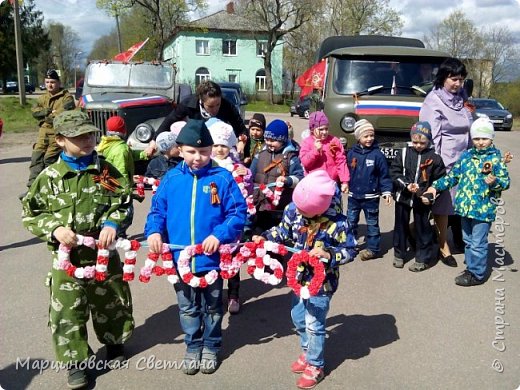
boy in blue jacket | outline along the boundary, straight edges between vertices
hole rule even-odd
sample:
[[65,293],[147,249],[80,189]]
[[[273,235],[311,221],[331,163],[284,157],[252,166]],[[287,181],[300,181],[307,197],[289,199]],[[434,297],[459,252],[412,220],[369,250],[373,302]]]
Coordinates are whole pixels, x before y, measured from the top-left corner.
[[355,130],[354,134],[358,142],[347,154],[347,162],[350,172],[350,181],[347,217],[349,223],[356,238],[357,238],[359,217],[362,209],[365,216],[367,228],[366,239],[367,248],[359,253],[361,260],[365,261],[377,257],[380,250],[380,243],[381,237],[379,225],[379,198],[382,197],[386,205],[391,205],[392,180],[390,176],[385,157],[381,151],[375,138],[374,127],[368,120],[362,119],[355,123]]
[[[145,228],[145,232],[151,252],[160,253],[164,237],[168,237],[169,243],[188,246],[201,243],[205,254],[192,257],[190,267],[195,276],[201,276],[213,270],[219,270],[219,245],[237,241],[245,225],[247,213],[247,206],[238,186],[229,171],[212,162],[211,157],[213,141],[203,120],[190,119],[180,132],[177,141],[184,161],[166,173],[152,201]],[[180,323],[185,334],[186,352],[183,362],[183,373],[190,375],[196,374],[199,370],[207,375],[215,372],[218,366],[217,357],[222,341],[221,325],[223,313],[222,292],[223,280],[219,277],[214,283],[204,287],[192,287],[181,280],[175,286],[180,314]],[[175,264],[179,259],[179,250],[173,251]]]

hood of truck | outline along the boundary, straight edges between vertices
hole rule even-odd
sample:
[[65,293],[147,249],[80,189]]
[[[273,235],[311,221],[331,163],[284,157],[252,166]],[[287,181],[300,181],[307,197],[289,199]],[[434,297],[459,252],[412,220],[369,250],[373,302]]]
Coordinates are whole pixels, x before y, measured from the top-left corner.
[[95,109],[95,108],[102,109],[111,109],[116,110],[121,108],[150,106],[167,104],[172,103],[170,99],[161,95],[152,95],[154,94],[147,95],[131,93],[106,92],[87,94],[82,96],[79,103],[80,107]]

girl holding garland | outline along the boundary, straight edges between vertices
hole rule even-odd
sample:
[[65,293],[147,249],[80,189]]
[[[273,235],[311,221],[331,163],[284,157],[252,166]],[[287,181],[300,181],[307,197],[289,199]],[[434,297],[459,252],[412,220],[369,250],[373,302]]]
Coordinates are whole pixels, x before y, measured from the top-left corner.
[[[210,118],[206,123],[214,143],[212,154],[212,158],[219,166],[224,168],[231,172],[240,188],[243,195],[246,200],[252,193],[253,187],[251,171],[243,165],[233,158],[232,152],[236,152],[237,139],[233,131],[232,126],[216,118]],[[240,285],[240,273],[237,274],[228,280],[228,312],[231,314],[237,314],[240,309],[239,291]],[[246,230],[251,229],[247,225]]]
[[[335,182],[322,170],[317,170],[310,173],[298,183],[292,195],[293,202],[286,207],[280,224],[266,231],[260,236],[253,236],[253,241],[259,243],[262,239],[280,243],[294,243],[295,249],[308,250],[309,254],[324,259],[326,274],[324,284],[317,294],[306,299],[293,295],[291,314],[294,325],[299,335],[302,352],[296,361],[291,364],[291,372],[302,373],[296,384],[299,388],[308,389],[312,388],[324,378],[324,351],[326,335],[326,319],[331,299],[338,286],[339,276],[339,266],[353,260],[357,253],[355,249],[356,243],[345,216],[336,210],[340,200],[340,193]],[[312,272],[305,270],[300,273],[302,284],[312,280]]]

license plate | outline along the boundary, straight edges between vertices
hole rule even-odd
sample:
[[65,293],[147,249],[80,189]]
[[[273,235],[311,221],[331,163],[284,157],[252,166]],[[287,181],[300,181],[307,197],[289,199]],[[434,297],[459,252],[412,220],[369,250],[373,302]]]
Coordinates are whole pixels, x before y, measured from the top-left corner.
[[396,149],[389,147],[384,147],[380,149],[384,155],[386,159],[394,159],[397,154],[397,151],[400,149]]
[[495,119],[497,120],[491,120],[492,123],[497,123],[495,124],[503,123],[503,120],[499,119]]

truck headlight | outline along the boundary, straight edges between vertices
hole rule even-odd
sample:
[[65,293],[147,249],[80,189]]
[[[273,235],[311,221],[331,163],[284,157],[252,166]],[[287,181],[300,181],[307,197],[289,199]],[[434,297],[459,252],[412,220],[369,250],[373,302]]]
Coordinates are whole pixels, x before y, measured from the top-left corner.
[[348,115],[344,115],[340,122],[340,126],[343,131],[347,133],[350,133],[354,131],[354,127],[357,120],[353,117]]
[[148,143],[152,138],[154,132],[152,126],[146,123],[142,123],[138,125],[137,126],[134,131],[135,132],[135,136],[138,141],[142,143]]

